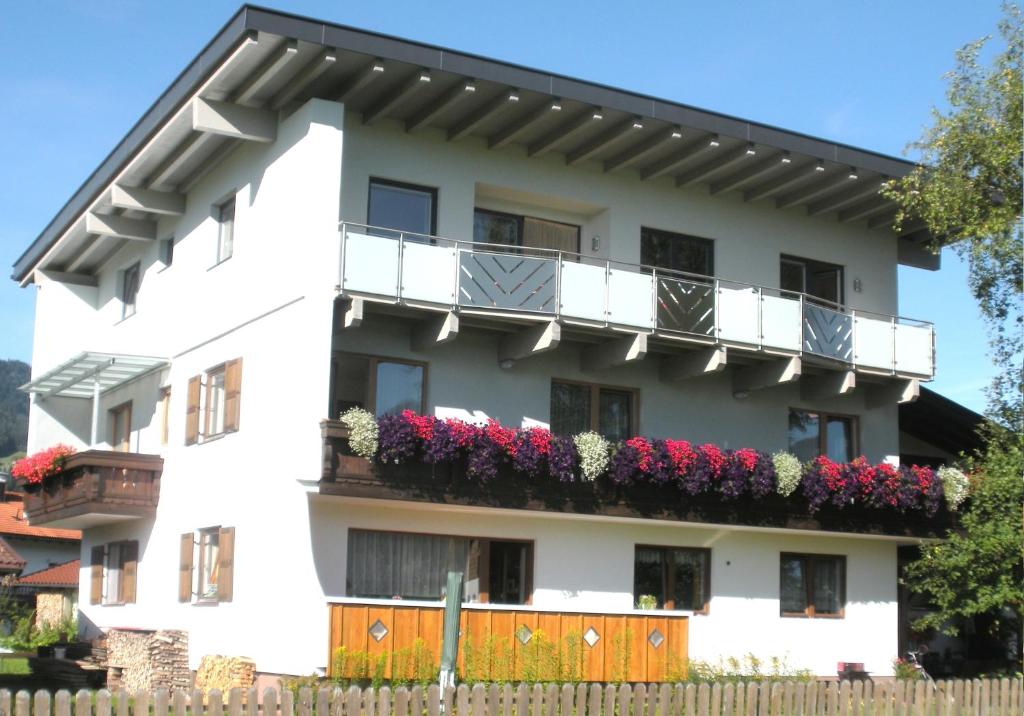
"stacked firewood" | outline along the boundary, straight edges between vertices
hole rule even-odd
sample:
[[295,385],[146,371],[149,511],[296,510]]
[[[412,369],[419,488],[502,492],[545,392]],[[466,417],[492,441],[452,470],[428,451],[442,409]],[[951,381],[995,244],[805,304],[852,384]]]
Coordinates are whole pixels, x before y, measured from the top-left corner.
[[196,687],[205,691],[218,688],[222,693],[226,693],[233,688],[249,688],[254,684],[256,672],[255,663],[250,659],[243,657],[229,657],[217,655],[207,655],[202,658],[196,676]]
[[168,689],[186,689],[190,687],[190,674],[188,666],[188,648],[187,633],[182,631],[112,630],[106,633],[108,678],[107,685],[109,689],[123,689],[133,692],[141,690]]

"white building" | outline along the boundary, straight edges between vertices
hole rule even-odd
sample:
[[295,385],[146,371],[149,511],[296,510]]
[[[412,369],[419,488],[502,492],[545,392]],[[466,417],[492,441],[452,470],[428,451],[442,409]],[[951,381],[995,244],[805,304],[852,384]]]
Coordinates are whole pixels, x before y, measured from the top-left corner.
[[[18,260],[12,278],[38,289],[29,451],[64,442],[78,447],[67,474],[27,508],[34,523],[82,530],[82,628],[139,627],[187,630],[193,669],[204,654],[250,655],[262,673],[305,674],[328,665],[329,604],[366,605],[362,619],[392,607],[438,600],[444,565],[429,567],[425,556],[471,556],[469,595],[515,615],[550,612],[610,616],[688,617],[684,655],[701,660],[752,652],[831,675],[839,661],[861,662],[874,674],[889,674],[897,649],[897,548],[930,532],[927,521],[891,516],[858,523],[784,512],[700,514],[684,501],[642,505],[627,494],[583,506],[493,484],[458,494],[434,483],[392,485],[366,464],[340,457],[339,413],[353,404],[381,413],[407,407],[442,416],[492,417],[509,426],[549,425],[557,433],[593,428],[615,439],[639,435],[847,459],[863,454],[876,463],[899,454],[897,404],[912,398],[934,369],[932,325],[897,317],[897,265],[939,268],[919,225],[892,231],[893,205],[877,193],[881,182],[911,170],[902,160],[649,97],[425,45],[244,6],[132,129]],[[665,610],[636,612],[636,599],[649,592]],[[659,639],[644,632],[648,659],[656,660]],[[367,569],[388,560],[399,567],[392,576]],[[387,635],[367,641],[371,650],[388,649]]]

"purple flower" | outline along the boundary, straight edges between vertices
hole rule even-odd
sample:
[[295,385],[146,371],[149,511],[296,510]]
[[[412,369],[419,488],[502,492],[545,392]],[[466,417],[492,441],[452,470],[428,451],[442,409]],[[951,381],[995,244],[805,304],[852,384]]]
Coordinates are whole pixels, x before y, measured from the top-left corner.
[[434,420],[431,438],[424,446],[424,460],[429,463],[440,464],[456,462],[460,456],[461,451],[457,436],[450,424],[442,420]]
[[551,440],[548,457],[548,471],[550,476],[564,482],[574,481],[578,462],[575,446],[572,438],[568,436],[553,436]]
[[750,478],[750,492],[753,497],[759,499],[776,492],[776,477],[774,465],[770,455],[764,452],[758,451],[756,464]]
[[379,434],[378,438],[379,448],[377,457],[380,462],[387,463],[400,463],[413,457],[416,451],[417,442],[412,424],[401,415],[385,415],[378,419]]
[[505,454],[501,447],[488,437],[484,431],[481,431],[469,450],[467,458],[467,475],[482,482],[486,482],[497,477],[499,464],[505,461]]

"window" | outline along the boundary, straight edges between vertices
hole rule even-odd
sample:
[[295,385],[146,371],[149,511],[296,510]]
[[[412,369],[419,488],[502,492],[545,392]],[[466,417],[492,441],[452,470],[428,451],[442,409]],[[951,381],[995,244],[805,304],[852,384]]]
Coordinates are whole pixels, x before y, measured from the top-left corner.
[[426,364],[380,357],[343,353],[335,353],[332,365],[332,417],[336,418],[351,407],[361,407],[377,415],[396,414],[407,409],[422,413],[426,410],[425,402]]
[[635,434],[634,416],[635,406],[635,392],[629,389],[566,381],[553,380],[551,386],[551,431],[557,434],[572,435],[587,431],[596,431],[611,441],[628,439]]
[[641,227],[641,261],[643,265],[705,276],[714,276],[714,240],[643,227]]
[[843,303],[843,266],[797,257],[782,255],[780,262],[780,288],[784,291],[807,294],[812,297],[820,299],[829,304],[839,305]]
[[170,386],[165,386],[160,389],[159,396],[160,429],[160,444],[165,446],[168,442],[170,417],[170,408],[171,390]]
[[392,532],[351,529],[348,536],[346,591],[348,596],[370,598],[428,600],[438,600],[443,596],[449,570],[465,573],[465,600],[491,603],[528,604],[532,597],[533,542],[514,540],[497,540],[445,535]]
[[186,413],[186,435],[185,444],[190,445],[238,430],[240,421],[240,402],[242,371],[242,358],[237,358],[207,370],[204,374],[191,377],[188,383]]
[[845,556],[793,554],[782,553],[780,563],[780,612],[782,616],[827,617],[842,617],[845,603]]
[[[434,235],[436,231],[436,217],[437,189],[376,179],[371,179],[369,188],[367,224],[372,227],[425,235]],[[375,231],[375,233],[386,236],[397,235],[393,231]]]
[[109,443],[113,451],[130,452],[132,405],[131,400],[109,410],[110,422],[110,438]]
[[134,603],[136,599],[138,556],[138,541],[123,541],[94,546],[91,551],[90,568],[90,603],[112,605],[130,603]]
[[578,254],[580,249],[580,226],[525,216],[516,215],[481,209],[476,209],[474,213],[474,243],[480,243],[546,249]]
[[122,288],[121,292],[122,310],[122,319],[132,316],[136,313],[136,306],[137,296],[140,285],[140,264],[137,263],[122,271]]
[[639,605],[641,596],[654,596],[658,609],[688,610],[703,613],[707,613],[710,596],[710,550],[699,548],[675,548],[638,545],[635,550],[634,575],[634,603]]
[[214,215],[218,225],[218,237],[216,262],[220,263],[230,258],[233,254],[233,245],[236,203],[235,197],[231,197],[215,207]]
[[182,534],[180,541],[180,565],[178,591],[179,602],[213,603],[233,601],[233,585],[235,528],[216,526]]
[[824,455],[835,461],[846,462],[852,460],[857,452],[857,421],[856,417],[823,413],[821,412],[790,409],[789,416],[788,436],[789,450],[802,461],[808,461],[820,455]]

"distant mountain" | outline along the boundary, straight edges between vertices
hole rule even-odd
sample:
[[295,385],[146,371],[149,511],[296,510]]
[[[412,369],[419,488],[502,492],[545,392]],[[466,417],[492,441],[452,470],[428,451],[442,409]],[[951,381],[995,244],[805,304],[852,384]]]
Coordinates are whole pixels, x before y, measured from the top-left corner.
[[30,365],[18,360],[0,360],[0,458],[27,448],[29,396],[17,388],[30,380]]

